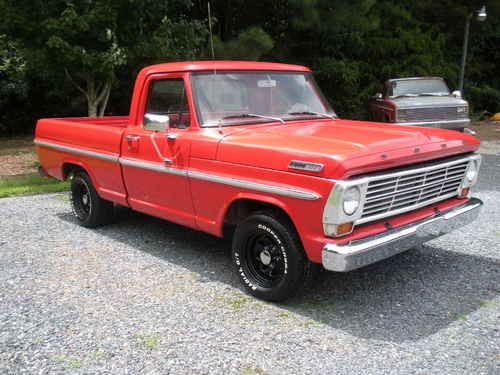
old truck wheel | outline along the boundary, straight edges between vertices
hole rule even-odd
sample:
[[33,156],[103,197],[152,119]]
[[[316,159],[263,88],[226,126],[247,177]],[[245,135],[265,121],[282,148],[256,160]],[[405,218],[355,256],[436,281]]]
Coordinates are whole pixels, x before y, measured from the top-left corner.
[[266,214],[254,214],[239,224],[234,233],[232,248],[232,257],[235,268],[241,282],[249,293],[261,299],[271,301],[281,301],[294,295],[305,284],[318,267],[308,260],[303,250],[301,243],[295,230],[287,220],[279,219]]
[[87,227],[95,227],[106,224],[112,221],[113,215],[113,203],[102,199],[98,195],[87,173],[83,172],[78,172],[71,178],[71,201],[73,212],[81,225]]

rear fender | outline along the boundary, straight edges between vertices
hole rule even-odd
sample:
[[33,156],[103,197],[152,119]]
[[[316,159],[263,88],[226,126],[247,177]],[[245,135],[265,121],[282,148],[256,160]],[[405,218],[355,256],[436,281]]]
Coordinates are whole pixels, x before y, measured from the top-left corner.
[[70,164],[75,165],[83,169],[89,176],[93,185],[97,192],[101,191],[100,190],[100,186],[97,182],[97,180],[89,165],[88,165],[84,162],[80,160],[76,160],[71,158],[64,158],[63,161],[60,171],[61,171],[61,179],[66,180],[69,178],[69,175],[65,175],[65,174],[64,170],[66,165]]

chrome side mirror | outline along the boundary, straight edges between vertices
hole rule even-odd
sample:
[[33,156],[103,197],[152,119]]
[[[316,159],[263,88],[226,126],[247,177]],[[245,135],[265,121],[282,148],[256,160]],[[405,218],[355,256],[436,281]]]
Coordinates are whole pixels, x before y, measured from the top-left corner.
[[155,131],[160,131],[167,132],[169,128],[169,120],[170,120],[168,115],[163,115],[146,113],[144,116],[144,129]]
[[374,99],[378,100],[382,100],[383,98],[383,97],[382,93],[377,93],[374,95]]
[[456,90],[452,92],[451,95],[457,98],[462,98],[461,92],[460,90]]

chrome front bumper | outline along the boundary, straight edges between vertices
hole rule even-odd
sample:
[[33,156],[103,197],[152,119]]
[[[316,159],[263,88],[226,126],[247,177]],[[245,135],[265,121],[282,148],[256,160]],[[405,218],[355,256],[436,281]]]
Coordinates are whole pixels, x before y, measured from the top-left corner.
[[468,201],[459,206],[405,226],[389,230],[380,234],[342,244],[325,244],[322,253],[322,261],[324,268],[331,271],[344,272],[354,270],[392,256],[410,249],[418,245],[462,227],[471,222],[478,216],[480,207],[484,204],[478,198],[472,198]]

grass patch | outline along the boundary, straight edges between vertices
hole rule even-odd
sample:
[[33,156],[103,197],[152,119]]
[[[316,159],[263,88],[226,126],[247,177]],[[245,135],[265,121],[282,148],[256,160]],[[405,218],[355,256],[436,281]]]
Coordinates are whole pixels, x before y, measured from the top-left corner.
[[69,182],[62,182],[50,177],[44,177],[37,174],[30,174],[28,175],[0,178],[0,198],[28,194],[35,194],[57,192],[69,190]]

